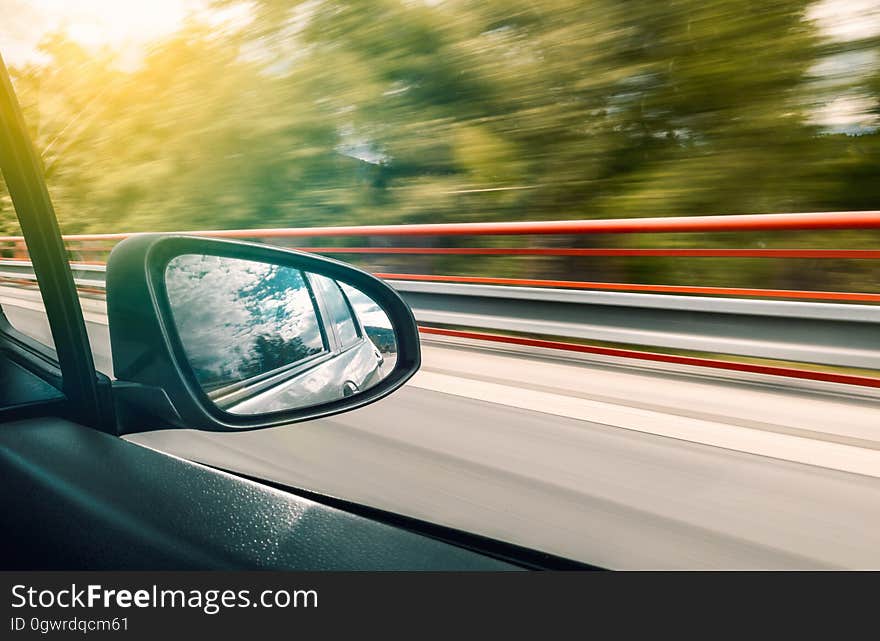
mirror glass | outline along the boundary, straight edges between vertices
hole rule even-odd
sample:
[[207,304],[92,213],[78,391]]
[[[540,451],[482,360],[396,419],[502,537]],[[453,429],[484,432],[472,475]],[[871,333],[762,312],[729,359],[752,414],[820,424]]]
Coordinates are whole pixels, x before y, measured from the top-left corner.
[[216,406],[233,414],[254,415],[319,405],[363,392],[389,375],[396,364],[397,344],[390,319],[376,302],[356,288],[321,275],[285,266],[218,256],[186,254],[173,258],[166,268],[165,283],[174,323],[186,356],[200,386]]

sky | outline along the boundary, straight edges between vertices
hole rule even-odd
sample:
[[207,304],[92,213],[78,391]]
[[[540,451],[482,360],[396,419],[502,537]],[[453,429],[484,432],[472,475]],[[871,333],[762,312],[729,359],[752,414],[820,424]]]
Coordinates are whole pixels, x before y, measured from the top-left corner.
[[814,4],[807,17],[818,21],[825,35],[836,40],[851,40],[871,37],[880,35],[880,0],[820,0]]
[[[108,46],[121,51],[141,48],[150,41],[171,34],[181,26],[190,14],[205,18],[218,12],[208,10],[209,0],[0,0],[0,15],[4,16],[0,30],[0,51],[10,63],[15,64],[36,59],[36,46],[42,36],[53,30],[62,29],[73,39],[86,46]],[[817,0],[807,15],[818,22],[825,35],[836,40],[848,40],[880,35],[880,0]]]
[[40,61],[37,45],[46,34],[58,30],[64,31],[72,39],[84,46],[93,48],[108,47],[120,53],[123,66],[136,65],[146,45],[171,34],[182,27],[187,18],[192,16],[207,21],[242,18],[231,11],[222,12],[209,9],[210,0],[54,0],[0,0],[0,53],[8,63],[13,65]]
[[[221,12],[209,8],[209,0],[0,0],[0,52],[8,64],[17,65],[29,62],[41,62],[37,46],[41,38],[51,31],[62,30],[72,39],[87,47],[109,47],[117,51],[121,67],[136,67],[146,46],[152,41],[171,34],[182,26],[188,17],[193,16],[204,22],[247,21],[247,8],[232,9]],[[808,12],[808,18],[816,21],[825,37],[837,41],[846,41],[880,35],[880,0],[817,0]],[[834,130],[853,131],[877,125],[866,111],[866,97],[857,95],[841,95],[835,100],[818,108],[813,120]],[[833,57],[813,70],[817,75],[831,79],[836,76],[864,73],[880,63],[874,52],[862,52],[862,58]]]

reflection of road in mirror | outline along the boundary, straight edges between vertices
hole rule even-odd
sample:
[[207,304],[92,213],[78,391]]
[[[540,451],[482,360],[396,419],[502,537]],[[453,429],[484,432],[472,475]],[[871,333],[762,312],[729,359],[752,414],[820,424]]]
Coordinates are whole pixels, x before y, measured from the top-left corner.
[[395,366],[397,361],[396,354],[388,354],[384,356],[384,360],[380,368],[380,375],[379,380],[386,378],[393,370]]
[[184,255],[171,260],[166,271],[166,286],[175,324],[187,358],[200,385],[217,407],[236,414],[259,414],[314,406],[340,399],[354,390],[362,393],[389,375],[396,365],[397,343],[389,318],[374,301],[355,288],[320,275],[271,264],[216,256]]

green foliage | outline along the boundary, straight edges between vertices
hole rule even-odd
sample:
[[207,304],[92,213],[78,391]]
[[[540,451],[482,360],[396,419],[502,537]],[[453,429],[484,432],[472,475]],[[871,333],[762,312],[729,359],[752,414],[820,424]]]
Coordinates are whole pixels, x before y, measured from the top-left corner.
[[[64,232],[193,229],[492,220],[522,220],[827,210],[876,209],[880,200],[880,136],[875,129],[848,135],[824,131],[813,118],[818,108],[849,90],[869,96],[880,116],[880,73],[831,86],[816,79],[813,68],[836,51],[806,18],[809,0],[455,0],[314,0],[298,3],[257,0],[247,27],[211,31],[194,23],[154,47],[136,70],[123,71],[109,54],[91,54],[58,36],[43,43],[48,63],[14,70],[16,85],[43,157]],[[493,259],[492,266],[469,259],[444,259],[445,270],[574,277],[693,281],[677,261],[585,262]],[[703,262],[701,278],[724,273],[728,284],[785,283],[795,278],[777,265],[755,265],[730,274],[729,261]],[[692,237],[675,240],[684,245],[705,245],[726,240]],[[10,208],[0,199],[0,225],[10,229]],[[833,236],[812,237],[813,246],[836,244]],[[641,244],[634,238],[591,242]],[[849,246],[871,243],[860,235]]]

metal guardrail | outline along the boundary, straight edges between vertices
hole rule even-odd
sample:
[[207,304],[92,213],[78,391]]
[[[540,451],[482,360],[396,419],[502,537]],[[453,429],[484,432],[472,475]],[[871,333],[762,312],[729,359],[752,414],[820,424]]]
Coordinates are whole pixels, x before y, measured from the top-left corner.
[[[880,306],[769,300],[735,299],[469,284],[388,280],[409,303],[419,324],[443,325],[532,334],[771,359],[880,370]],[[72,264],[74,279],[79,287],[102,290],[104,286],[105,266]],[[28,261],[1,260],[0,277],[29,281],[35,280]]]
[[[880,259],[880,249],[846,247],[846,236],[837,236],[845,247],[686,247],[608,246],[569,241],[594,235],[754,232],[773,233],[806,230],[863,230],[869,238],[880,239],[880,211],[781,214],[700,216],[625,219],[354,226],[179,232],[202,236],[255,240],[316,253],[334,255],[419,256],[419,273],[388,273],[374,265],[373,271],[394,285],[412,307],[424,333],[525,344],[624,357],[869,386],[880,387],[880,377],[830,371],[828,366],[880,369],[880,292],[792,290],[767,281],[767,288],[714,286],[703,283],[671,284],[577,281],[578,269],[570,272],[571,280],[494,277],[488,263],[479,264],[480,275],[450,275],[437,272],[430,256],[654,257],[780,260],[859,261]],[[131,233],[64,235],[79,289],[99,293],[103,290],[103,264],[113,246]],[[0,235],[0,251],[13,260],[0,260],[0,276],[25,283],[33,281],[23,237]],[[797,368],[766,363],[749,363],[745,357],[820,364],[821,369]],[[735,360],[659,353],[664,349],[730,354]],[[571,338],[627,345],[636,349],[579,344]],[[463,247],[458,238],[491,238]],[[490,334],[494,332],[523,333],[530,337]],[[507,246],[499,246],[496,238],[508,237]],[[428,240],[412,247],[412,238]],[[540,237],[554,237],[542,247]],[[725,236],[735,242],[743,242],[738,236]],[[570,339],[568,343],[541,337]],[[513,242],[514,236],[532,238]]]
[[[79,287],[103,290],[105,286],[106,266],[98,264],[77,264],[70,264],[75,284]],[[12,280],[29,281],[36,283],[36,279],[31,262],[27,260],[10,260],[2,259],[0,263],[0,279]]]
[[[692,216],[671,216],[647,218],[564,220],[558,221],[444,223],[372,225],[231,230],[207,230],[168,232],[219,238],[300,238],[354,236],[368,237],[383,236],[461,236],[623,234],[700,232],[880,229],[880,211],[848,211],[797,213]],[[105,233],[101,234],[64,234],[65,242],[118,241],[127,238],[134,233]],[[24,242],[21,236],[0,236],[0,242]]]
[[[491,222],[352,226],[190,231],[174,233],[212,237],[256,240],[322,254],[344,255],[495,256],[637,257],[724,258],[838,260],[856,261],[880,258],[879,249],[808,248],[662,247],[582,247],[536,246],[530,241],[509,247],[462,247],[452,240],[463,237],[544,237],[608,235],[753,232],[770,233],[811,230],[863,230],[867,232],[880,230],[880,211],[800,213],[662,217],[648,218],[510,222]],[[726,287],[708,287],[702,284],[680,285],[640,283],[581,282],[572,280],[555,283],[531,281],[536,286],[697,295],[784,298],[880,303],[880,293],[862,292],[809,291]],[[104,261],[115,243],[133,235],[129,232],[64,235],[70,258],[74,262]],[[5,256],[16,259],[27,259],[26,245],[22,236],[0,236],[0,250]],[[446,240],[451,246],[393,246],[392,240],[399,242],[426,237]],[[478,276],[439,276],[450,281],[467,282],[497,280],[482,274]],[[341,244],[316,246],[312,239],[342,239]],[[366,237],[366,246],[350,246],[349,240]],[[406,280],[438,276],[434,274],[408,274]],[[527,285],[527,282],[497,284]]]
[[880,306],[658,295],[400,281],[391,280],[392,284],[411,306],[418,322],[430,325],[440,324],[646,346],[880,370]]

